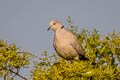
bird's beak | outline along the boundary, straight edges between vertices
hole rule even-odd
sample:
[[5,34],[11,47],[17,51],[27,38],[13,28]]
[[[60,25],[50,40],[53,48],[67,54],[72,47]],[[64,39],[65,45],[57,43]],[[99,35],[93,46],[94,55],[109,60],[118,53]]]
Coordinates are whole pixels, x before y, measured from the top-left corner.
[[48,29],[48,32],[51,28],[50,26]]

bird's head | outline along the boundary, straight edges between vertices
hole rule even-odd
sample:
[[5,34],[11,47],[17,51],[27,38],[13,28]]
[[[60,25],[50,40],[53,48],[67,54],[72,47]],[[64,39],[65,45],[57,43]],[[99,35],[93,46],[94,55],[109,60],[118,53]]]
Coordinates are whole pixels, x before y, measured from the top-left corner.
[[48,30],[52,29],[53,30],[55,31],[64,27],[60,22],[56,20],[52,20],[51,22],[50,20],[50,24]]

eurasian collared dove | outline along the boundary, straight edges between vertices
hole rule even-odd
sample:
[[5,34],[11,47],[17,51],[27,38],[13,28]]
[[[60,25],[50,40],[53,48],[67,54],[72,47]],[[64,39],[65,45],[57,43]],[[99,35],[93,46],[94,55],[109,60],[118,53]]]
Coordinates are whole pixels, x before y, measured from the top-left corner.
[[84,52],[79,40],[78,39],[76,35],[69,31],[65,29],[63,25],[58,21],[56,20],[52,20],[50,23],[50,25],[48,29],[49,31],[50,27],[54,32],[54,40],[53,45],[58,55],[63,58],[67,60],[88,60],[85,56]]

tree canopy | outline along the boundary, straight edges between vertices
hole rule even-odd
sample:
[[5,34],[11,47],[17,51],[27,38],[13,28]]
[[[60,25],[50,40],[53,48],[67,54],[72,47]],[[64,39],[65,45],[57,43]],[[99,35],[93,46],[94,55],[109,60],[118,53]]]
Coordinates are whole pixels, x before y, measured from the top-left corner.
[[31,71],[31,75],[30,79],[35,80],[97,80],[95,79],[102,80],[120,80],[120,33],[116,33],[113,29],[113,32],[108,34],[100,34],[100,32],[98,30],[94,29],[91,32],[87,30],[83,29],[80,31],[78,31],[78,26],[73,26],[70,18],[69,16],[67,20],[70,25],[70,26],[69,30],[76,34],[80,41],[83,46],[83,48],[85,52],[87,58],[89,58],[89,61],[68,61],[61,58],[55,52],[50,55],[45,51],[42,55],[42,57],[39,57],[27,52],[23,52],[20,48],[17,48],[15,44],[10,44],[10,45],[2,40],[0,40],[0,76],[5,80],[14,80],[15,75],[16,76],[18,76],[22,79],[26,80],[28,79],[24,77],[24,75],[19,74],[19,72],[21,69],[22,68],[28,68],[27,65],[28,67],[32,58],[30,57],[40,58],[36,61],[33,61],[34,65],[34,67]]

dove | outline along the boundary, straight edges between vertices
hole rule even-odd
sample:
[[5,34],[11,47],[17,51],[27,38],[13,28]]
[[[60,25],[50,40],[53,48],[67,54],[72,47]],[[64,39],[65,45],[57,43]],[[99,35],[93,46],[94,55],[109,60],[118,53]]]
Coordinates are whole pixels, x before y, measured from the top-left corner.
[[56,20],[52,20],[52,22],[51,20],[49,25],[48,32],[51,28],[54,32],[54,36],[53,45],[58,55],[63,58],[67,60],[78,60],[76,61],[81,60],[89,60],[89,59],[85,57],[85,55],[82,45],[81,46],[80,42],[75,34],[71,32],[66,29],[65,28],[63,24],[62,26],[62,23],[60,21]]

